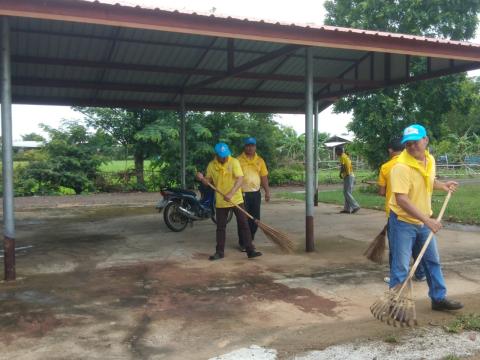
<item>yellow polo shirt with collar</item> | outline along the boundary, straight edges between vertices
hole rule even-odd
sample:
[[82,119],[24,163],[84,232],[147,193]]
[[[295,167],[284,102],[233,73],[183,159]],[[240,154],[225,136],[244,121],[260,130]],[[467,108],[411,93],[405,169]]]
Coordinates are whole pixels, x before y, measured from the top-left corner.
[[240,163],[242,170],[244,174],[244,179],[242,185],[242,192],[255,192],[260,190],[261,182],[261,177],[268,175],[268,171],[264,159],[255,153],[254,158],[249,158],[244,152],[239,156],[237,158]]
[[[411,156],[404,150],[390,172],[391,190],[393,194],[398,193],[403,194],[407,194],[411,202],[424,214],[428,216],[432,216],[431,200],[433,189],[433,184],[435,180],[435,159],[426,151],[426,164],[417,160]],[[391,196],[389,204],[390,210],[397,214],[399,220],[413,224],[421,225],[423,223],[417,219],[412,217],[397,204],[395,196]],[[410,166],[405,163],[399,162],[402,155],[408,158],[414,166]]]
[[[238,160],[230,156],[229,156],[227,161],[223,164],[219,162],[216,158],[209,163],[207,168],[206,177],[212,179],[213,184],[224,194],[228,193],[233,187],[238,176],[243,176],[242,169]],[[224,200],[223,196],[216,192],[216,202],[215,207],[220,208],[225,208],[234,207],[231,203]],[[239,188],[232,198],[232,203],[237,205],[243,203],[243,197],[240,189]]]
[[347,154],[344,153],[340,156],[339,161],[342,166],[342,168],[341,177],[344,178],[347,176],[352,175],[353,177],[353,170],[351,161]]
[[390,173],[393,167],[396,163],[399,155],[395,155],[395,156],[381,166],[377,183],[380,186],[385,187],[386,191],[385,196],[385,209],[387,217],[388,218],[390,211],[389,204],[392,193],[391,189],[390,178]]

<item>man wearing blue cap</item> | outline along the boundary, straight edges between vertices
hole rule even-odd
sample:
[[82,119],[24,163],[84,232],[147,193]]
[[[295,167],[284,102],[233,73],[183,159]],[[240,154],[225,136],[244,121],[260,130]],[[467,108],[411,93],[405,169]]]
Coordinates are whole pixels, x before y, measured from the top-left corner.
[[[435,159],[428,153],[427,146],[429,141],[425,128],[417,124],[413,124],[404,129],[402,141],[406,149],[402,151],[390,173],[390,178],[392,195],[389,202],[390,214],[388,222],[389,232],[389,244],[391,248],[392,260],[390,272],[390,289],[398,286],[406,280],[409,270],[409,263],[413,253],[417,253],[427,240],[430,231],[436,233],[442,226],[440,222],[432,218],[431,199],[433,190],[455,191],[458,184],[454,181],[442,182],[435,179]],[[429,295],[431,299],[432,309],[438,311],[462,309],[463,304],[446,298],[446,287],[442,271],[435,237],[433,238],[422,258],[422,264],[424,268],[429,289]]]
[[[233,204],[243,207],[243,197],[240,189],[243,181],[243,173],[239,161],[231,156],[231,152],[227,144],[221,142],[216,144],[214,148],[215,154],[215,159],[209,162],[205,178],[202,173],[197,173],[197,179],[208,186],[208,183],[213,183],[218,190],[215,200],[217,228],[216,233],[216,252],[208,258],[211,260],[218,260],[224,257],[227,218],[229,211],[233,211],[237,220],[239,239],[245,246],[248,258],[254,258],[262,255],[262,253],[255,250],[252,245],[252,241],[246,215]],[[224,196],[219,193],[220,191]]]
[[[260,187],[263,187],[265,194],[265,201],[270,201],[270,192],[268,180],[268,171],[264,159],[256,153],[256,139],[253,137],[249,137],[244,140],[244,150],[241,155],[237,157],[244,173],[244,179],[242,185],[242,191],[244,199],[244,204],[247,211],[256,219],[260,220],[261,196]],[[248,219],[252,240],[253,241],[258,227],[255,221]],[[245,252],[245,245],[240,240],[239,245],[241,250]]]

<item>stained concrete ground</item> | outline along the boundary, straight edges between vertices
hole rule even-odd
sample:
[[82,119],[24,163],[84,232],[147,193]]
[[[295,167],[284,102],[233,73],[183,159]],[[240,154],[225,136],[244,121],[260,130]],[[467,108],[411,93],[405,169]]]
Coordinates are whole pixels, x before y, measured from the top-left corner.
[[[226,255],[223,260],[211,262],[206,259],[214,250],[215,227],[211,221],[198,222],[181,233],[170,232],[153,206],[159,197],[155,194],[113,194],[76,197],[57,197],[16,199],[17,247],[32,246],[17,254],[17,282],[0,283],[0,359],[208,359],[255,345],[275,350],[277,360],[304,356],[309,359],[324,358],[314,352],[335,345],[381,342],[388,337],[417,336],[413,330],[392,328],[372,318],[368,307],[387,289],[382,280],[388,268],[370,263],[361,255],[367,244],[382,228],[385,222],[384,213],[364,209],[353,215],[338,214],[340,206],[321,204],[315,210],[315,253],[304,253],[304,203],[276,198],[262,208],[263,221],[288,232],[297,240],[296,254],[284,255],[259,232],[255,243],[264,256],[250,260],[236,249],[236,226],[232,223],[228,228]],[[449,295],[466,303],[464,313],[480,312],[478,297],[480,290],[480,233],[474,229],[449,230],[443,229],[438,239]],[[439,329],[454,318],[456,314],[432,312],[429,307],[426,284],[415,284],[417,311],[421,330]],[[392,350],[402,345],[391,344]]]

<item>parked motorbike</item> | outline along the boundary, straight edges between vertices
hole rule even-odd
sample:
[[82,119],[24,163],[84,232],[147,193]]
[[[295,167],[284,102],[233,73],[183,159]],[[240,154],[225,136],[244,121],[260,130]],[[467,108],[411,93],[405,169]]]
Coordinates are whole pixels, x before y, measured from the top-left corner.
[[[194,221],[210,219],[216,224],[215,209],[215,194],[213,190],[201,184],[199,188],[200,198],[198,198],[195,192],[183,189],[168,188],[161,190],[163,199],[158,202],[156,206],[160,213],[163,211],[163,215],[164,221],[168,228],[175,232],[182,232],[190,223],[192,226]],[[229,211],[227,218],[227,224],[232,219],[233,211]]]

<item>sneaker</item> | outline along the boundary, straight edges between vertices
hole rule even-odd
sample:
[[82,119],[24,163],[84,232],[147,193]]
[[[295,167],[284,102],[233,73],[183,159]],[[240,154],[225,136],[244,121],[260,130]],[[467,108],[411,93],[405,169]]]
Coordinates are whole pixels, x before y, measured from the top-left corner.
[[342,210],[338,213],[343,214],[350,214],[350,212],[346,210]]
[[425,275],[421,277],[414,276],[413,279],[414,281],[418,282],[422,282],[426,281],[426,277]]
[[210,256],[209,255],[209,260],[213,261],[216,260],[223,259],[224,257],[224,255],[216,252],[216,253]]
[[257,257],[262,256],[262,253],[258,251],[254,251],[256,250],[249,252],[247,255],[249,259]]
[[449,299],[445,298],[439,301],[433,301],[432,299],[432,310],[438,311],[442,311],[457,310],[461,309],[465,306],[460,302],[452,300],[447,300]]
[[360,207],[356,207],[358,208],[353,209],[351,213],[353,214],[359,211],[360,209]]
[[390,283],[390,277],[386,276],[387,277],[384,277],[383,281],[388,284]]
[[246,248],[244,246],[240,245],[238,246],[238,250],[242,252],[246,252]]

